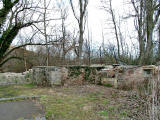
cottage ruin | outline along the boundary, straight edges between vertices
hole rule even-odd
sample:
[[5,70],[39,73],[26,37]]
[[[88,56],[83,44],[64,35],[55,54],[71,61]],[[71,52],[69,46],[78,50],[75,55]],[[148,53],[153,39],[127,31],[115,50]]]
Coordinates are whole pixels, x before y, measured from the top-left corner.
[[67,85],[74,85],[93,84],[106,85],[113,86],[116,88],[125,84],[131,84],[137,82],[142,82],[151,78],[157,75],[158,73],[158,66],[151,65],[149,66],[137,66],[123,65],[113,64],[115,65],[101,66],[96,65],[88,66],[64,66],[60,67],[52,66],[37,66],[27,72],[23,73],[0,73],[0,85],[15,84],[21,84],[31,82],[39,86],[52,86],[56,85],[60,86]]

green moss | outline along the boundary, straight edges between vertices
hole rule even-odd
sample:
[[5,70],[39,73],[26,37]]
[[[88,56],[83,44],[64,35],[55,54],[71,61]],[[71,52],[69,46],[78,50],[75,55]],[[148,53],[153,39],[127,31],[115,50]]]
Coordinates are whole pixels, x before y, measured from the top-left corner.
[[95,83],[95,77],[93,76],[96,76],[96,68],[94,68],[87,66],[70,66],[72,67],[68,67],[69,71],[69,76],[72,77],[79,77],[77,76],[82,75],[82,71],[83,73],[84,80],[87,82],[94,83]]
[[95,80],[92,75],[96,75],[97,74],[92,72],[96,70],[93,69],[95,68],[87,67],[83,70],[85,70],[84,79],[85,80],[91,82],[92,84]]
[[[5,31],[3,33],[1,37],[0,38],[0,43],[2,43],[4,44],[1,44],[0,53],[0,58],[3,56],[8,49],[14,39],[17,35],[20,29],[19,26],[19,24],[14,26],[10,28],[9,28]],[[1,66],[3,65],[1,64],[0,64]]]
[[23,86],[28,88],[32,88],[37,87],[32,83],[28,84],[24,84]]
[[75,67],[71,67],[67,68],[69,69],[69,76],[72,77],[76,77],[80,75],[81,73],[80,69],[82,68],[79,66],[73,66]]
[[113,87],[113,85],[108,83],[109,84],[105,84],[102,86],[109,87]]

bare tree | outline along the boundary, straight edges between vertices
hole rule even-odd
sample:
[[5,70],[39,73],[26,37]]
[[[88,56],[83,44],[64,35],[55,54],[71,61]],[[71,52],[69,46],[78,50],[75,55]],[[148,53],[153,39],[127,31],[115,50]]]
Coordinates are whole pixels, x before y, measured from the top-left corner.
[[101,0],[102,4],[103,4],[102,7],[103,9],[111,15],[111,20],[113,24],[114,32],[116,38],[118,51],[118,56],[120,59],[120,41],[119,36],[118,25],[117,24],[115,15],[114,10],[112,6],[112,0]]
[[[44,8],[43,19],[44,23],[43,21],[44,25],[44,34],[45,42],[46,44],[48,43],[47,30],[46,32],[47,27],[46,20],[46,15],[47,9],[46,0],[44,0]],[[49,66],[49,50],[48,45],[47,45],[46,46],[46,52],[47,56],[46,61],[46,65]]]
[[79,9],[78,11],[79,15],[77,15],[76,11],[77,7],[75,5],[74,7],[74,2],[71,0],[70,1],[70,3],[74,16],[76,19],[78,23],[79,29],[79,35],[78,48],[76,52],[77,52],[77,57],[80,65],[80,60],[82,56],[82,50],[84,39],[83,37],[85,28],[86,18],[87,12],[88,0],[79,0],[78,3]]
[[139,47],[139,64],[152,64],[153,62],[153,37],[154,29],[156,25],[159,18],[160,13],[159,10],[156,9],[159,8],[159,4],[157,0],[131,0],[133,6],[135,11],[135,15],[132,16],[135,16],[135,27],[137,31],[138,35]]
[[[21,29],[32,25],[35,23],[39,23],[41,21],[37,20],[33,20],[32,18],[34,13],[35,13],[35,9],[38,8],[38,3],[36,4],[31,3],[27,1],[23,0],[22,1],[18,0],[10,1],[12,0],[3,0],[2,3],[3,4],[1,8],[0,9],[0,31],[1,35],[0,40],[0,65],[9,59],[5,57],[9,54],[5,52],[7,52],[12,42],[17,35]],[[13,56],[12,56],[11,58],[17,58]]]
[[66,47],[67,47],[67,42],[69,42],[67,39],[67,34],[65,22],[68,16],[68,8],[65,4],[63,0],[61,0],[59,4],[58,5],[60,6],[58,6],[60,10],[61,18],[62,18],[61,21],[61,27],[62,37],[60,42],[61,44],[62,54],[61,59],[62,57],[62,62],[64,65],[65,59],[65,57],[68,51]]

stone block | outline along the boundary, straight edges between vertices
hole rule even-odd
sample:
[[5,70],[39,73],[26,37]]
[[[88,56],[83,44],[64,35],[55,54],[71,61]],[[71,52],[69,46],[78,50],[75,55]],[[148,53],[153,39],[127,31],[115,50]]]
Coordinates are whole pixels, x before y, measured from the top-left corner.
[[27,83],[27,81],[25,77],[26,76],[21,73],[0,73],[0,85],[4,85],[17,84],[22,84]]
[[116,80],[116,78],[102,78],[102,82],[101,80],[102,85],[109,84],[115,85],[114,84]]
[[57,67],[53,66],[41,66],[39,67],[34,67],[33,69],[33,73],[32,77],[33,75],[32,79],[33,83],[34,83],[41,86],[47,86],[58,85],[62,85],[62,79],[63,73],[61,71],[62,68]]

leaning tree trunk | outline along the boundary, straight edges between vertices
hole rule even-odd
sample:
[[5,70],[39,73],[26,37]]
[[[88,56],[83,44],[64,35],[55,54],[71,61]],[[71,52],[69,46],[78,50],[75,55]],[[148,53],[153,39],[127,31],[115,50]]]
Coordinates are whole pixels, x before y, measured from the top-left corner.
[[9,28],[5,31],[4,30],[3,34],[0,39],[0,63],[3,61],[4,57],[4,56],[6,52],[9,48],[14,38],[15,38],[19,31],[19,27],[17,26],[13,26],[15,27]]

